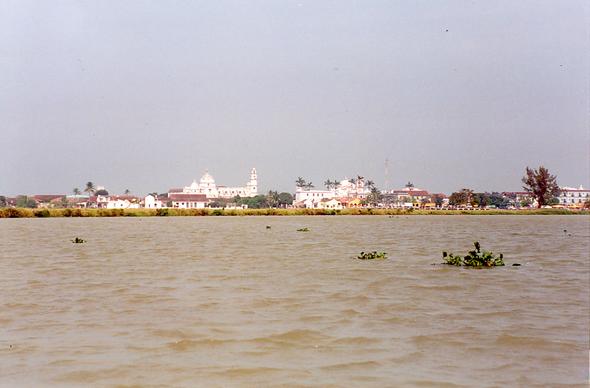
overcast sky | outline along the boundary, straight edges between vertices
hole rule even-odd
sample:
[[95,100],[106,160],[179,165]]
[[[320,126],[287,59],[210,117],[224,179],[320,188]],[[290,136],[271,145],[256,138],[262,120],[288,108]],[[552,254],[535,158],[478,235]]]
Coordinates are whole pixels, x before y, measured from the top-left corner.
[[127,188],[137,195],[187,185],[208,169],[219,184],[244,185],[251,167],[258,168],[260,188],[294,191],[294,180],[300,175],[320,186],[324,180],[360,175],[373,179],[381,189],[385,180],[385,159],[389,160],[389,186],[397,188],[409,180],[422,189],[447,193],[465,187],[481,190],[519,190],[525,167],[543,165],[558,176],[560,185],[590,184],[589,74],[590,62],[589,8],[586,1],[220,1],[0,1],[0,195],[69,193],[89,180],[118,194]]

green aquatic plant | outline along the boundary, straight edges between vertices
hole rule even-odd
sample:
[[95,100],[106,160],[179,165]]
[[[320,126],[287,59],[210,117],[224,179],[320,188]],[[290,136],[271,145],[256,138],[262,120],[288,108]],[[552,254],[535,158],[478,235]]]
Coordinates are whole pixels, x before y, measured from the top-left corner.
[[298,232],[309,232],[309,228],[305,227],[303,228],[297,229]]
[[442,253],[444,262],[443,264],[458,266],[481,267],[487,267],[504,266],[503,253],[496,256],[490,251],[482,251],[480,244],[477,240],[474,244],[475,249],[468,252],[468,254],[462,257],[443,251]]
[[385,252],[372,251],[370,252],[361,252],[357,258],[357,259],[362,260],[387,259],[387,253]]
[[459,266],[463,265],[463,258],[460,256],[456,256],[451,253],[449,255],[447,252],[443,251],[443,260],[445,260],[445,264],[450,265]]
[[70,241],[73,243],[77,243],[75,244],[84,243],[87,241],[83,239],[78,237],[75,237],[75,239]]
[[271,229],[271,226],[270,225],[266,225],[266,229]]

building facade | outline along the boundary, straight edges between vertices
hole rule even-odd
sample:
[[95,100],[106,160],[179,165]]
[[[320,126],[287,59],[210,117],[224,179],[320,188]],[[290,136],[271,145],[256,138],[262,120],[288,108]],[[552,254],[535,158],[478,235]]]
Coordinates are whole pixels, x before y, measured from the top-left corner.
[[188,209],[200,209],[204,208],[208,202],[207,196],[204,194],[190,194],[178,193],[176,194],[169,194],[169,200],[173,208]]
[[194,180],[191,185],[183,188],[181,193],[174,193],[177,194],[204,194],[208,199],[225,198],[233,198],[237,196],[244,197],[253,197],[258,195],[258,189],[257,172],[255,168],[252,168],[249,178],[245,186],[238,186],[232,187],[217,185],[214,178],[206,171],[199,181]]
[[359,198],[364,199],[372,192],[363,179],[350,180],[348,179],[343,179],[335,185],[330,190],[315,190],[302,187],[297,187],[294,202],[294,204],[302,204],[311,201],[317,204],[322,200],[327,199],[354,198]]
[[582,207],[586,201],[590,200],[590,189],[584,189],[582,185],[577,188],[569,187],[562,187],[559,196],[558,195],[559,204],[570,207]]

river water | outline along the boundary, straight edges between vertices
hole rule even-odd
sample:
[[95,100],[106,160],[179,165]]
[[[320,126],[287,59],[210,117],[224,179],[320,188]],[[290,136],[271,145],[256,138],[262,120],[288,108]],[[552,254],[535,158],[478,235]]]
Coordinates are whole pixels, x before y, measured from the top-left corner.
[[[467,386],[588,386],[589,358],[590,270],[590,218],[585,216],[350,216],[290,217],[49,218],[0,220],[0,386],[273,386]],[[504,253],[507,267],[476,270],[438,265],[442,250],[464,253],[476,239],[484,249]],[[389,259],[381,261],[354,260],[360,251],[381,250],[388,252]],[[82,245],[70,242],[76,235],[88,241]],[[309,232],[295,231],[308,226]]]

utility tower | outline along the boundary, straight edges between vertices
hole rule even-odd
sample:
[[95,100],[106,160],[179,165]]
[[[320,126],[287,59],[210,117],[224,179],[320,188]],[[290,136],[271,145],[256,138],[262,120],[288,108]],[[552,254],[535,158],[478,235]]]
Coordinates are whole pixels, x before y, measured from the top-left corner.
[[385,159],[384,170],[384,185],[383,189],[385,190],[389,190],[389,159],[387,158]]

